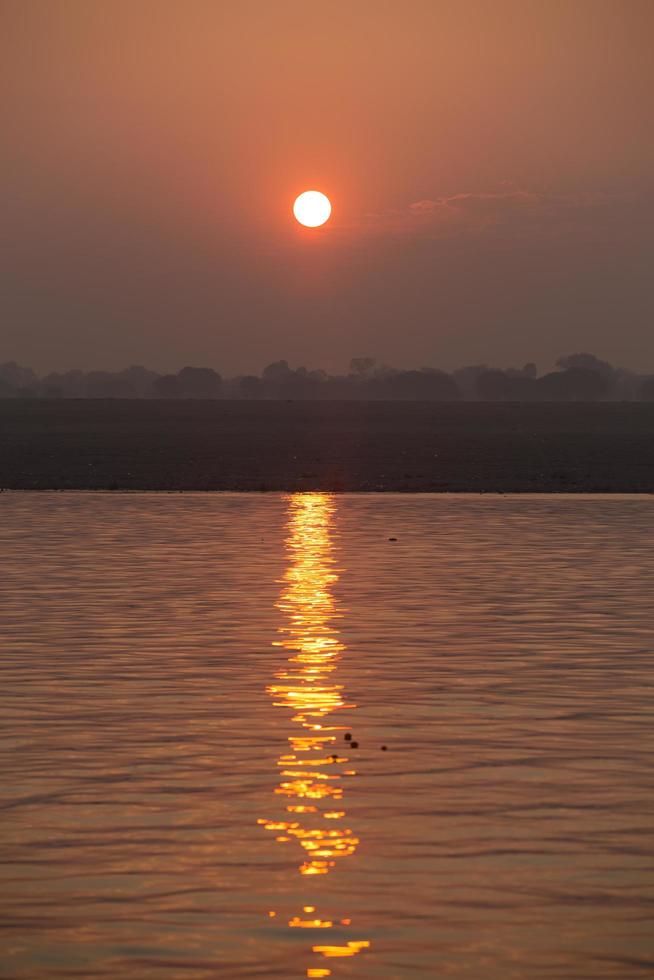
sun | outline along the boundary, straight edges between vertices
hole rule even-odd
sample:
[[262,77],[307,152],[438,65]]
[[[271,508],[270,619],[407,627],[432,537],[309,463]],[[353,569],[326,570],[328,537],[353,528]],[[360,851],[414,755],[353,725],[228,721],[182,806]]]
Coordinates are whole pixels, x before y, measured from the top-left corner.
[[293,206],[293,213],[298,222],[307,227],[317,227],[322,225],[329,219],[332,209],[331,204],[326,195],[318,191],[310,190],[302,193],[296,199]]

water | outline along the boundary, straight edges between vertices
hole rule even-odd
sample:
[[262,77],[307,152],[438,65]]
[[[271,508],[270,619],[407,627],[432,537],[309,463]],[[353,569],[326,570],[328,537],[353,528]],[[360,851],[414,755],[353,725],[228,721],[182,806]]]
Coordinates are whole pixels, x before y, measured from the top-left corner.
[[34,494],[0,495],[0,557],[4,662],[2,689],[2,978],[130,978],[297,977],[594,978],[644,977],[654,970],[652,647],[651,597],[654,593],[654,499],[630,497],[519,497]]

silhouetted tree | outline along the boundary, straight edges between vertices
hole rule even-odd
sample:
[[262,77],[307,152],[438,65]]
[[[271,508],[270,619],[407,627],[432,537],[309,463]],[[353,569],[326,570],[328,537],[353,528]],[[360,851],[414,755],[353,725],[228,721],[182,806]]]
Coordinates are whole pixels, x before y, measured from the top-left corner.
[[379,398],[384,398],[402,400],[431,400],[446,401],[459,400],[460,392],[451,376],[443,372],[431,369],[387,372],[384,376],[371,379],[366,386],[367,391]]
[[564,370],[573,369],[592,371],[607,377],[612,377],[615,371],[611,364],[598,358],[593,354],[586,352],[580,352],[562,356],[557,359],[556,365]]
[[153,385],[159,376],[156,372],[150,370],[140,365],[134,365],[119,374],[130,384],[133,391],[140,397],[150,397],[152,393]]
[[481,400],[490,401],[525,401],[532,400],[535,395],[535,380],[529,375],[522,371],[512,370],[504,371],[496,369],[488,369],[476,377],[476,393]]
[[578,368],[571,368],[567,370],[549,373],[536,381],[540,400],[569,401],[593,401],[605,398],[609,389],[609,383],[606,377],[593,370]]
[[640,385],[638,392],[639,399],[643,401],[654,401],[654,376],[649,376]]
[[177,384],[179,396],[189,398],[216,398],[221,396],[222,378],[216,371],[210,368],[184,367],[177,375]]
[[135,394],[134,390],[128,380],[122,374],[96,371],[85,374],[85,397],[90,398],[133,398]]
[[156,397],[167,399],[179,397],[179,387],[178,380],[176,375],[170,374],[158,377],[153,385],[153,387]]
[[32,369],[10,361],[0,365],[0,398],[42,397],[53,398],[214,398],[398,400],[456,400],[460,398],[499,401],[555,400],[560,401],[590,401],[606,399],[651,400],[654,377],[611,366],[592,354],[581,352],[558,358],[559,369],[538,379],[536,365],[530,362],[520,368],[492,369],[482,364],[459,368],[451,374],[429,367],[407,370],[392,369],[368,357],[352,359],[348,375],[335,375],[302,366],[292,369],[286,360],[275,361],[264,369],[261,377],[250,375],[224,380],[213,368],[184,367],[178,374],[159,375],[139,365],[115,372],[71,370],[63,373],[53,372],[40,379]]
[[38,377],[31,368],[20,365],[14,361],[0,364],[0,379],[17,392],[27,389],[35,392],[38,388]]
[[453,373],[453,379],[465,399],[473,399],[477,397],[477,380],[480,375],[488,370],[487,365],[473,365],[457,369]]
[[357,358],[352,358],[350,362],[350,374],[359,378],[368,378],[373,375],[377,367],[377,363],[375,359],[370,357],[359,357]]
[[272,363],[265,367],[262,373],[262,377],[264,381],[278,384],[287,381],[292,372],[287,361],[283,359]]
[[[88,397],[86,387],[86,375],[80,370],[73,370],[63,373],[54,372],[44,377],[40,383],[40,391],[47,397],[80,398]],[[60,396],[51,393],[54,392],[61,392]]]
[[257,376],[247,375],[239,378],[238,383],[239,393],[242,398],[249,399],[257,399],[261,397],[263,389],[262,379]]
[[16,389],[7,381],[4,378],[0,377],[0,398],[12,398],[16,397],[17,393]]

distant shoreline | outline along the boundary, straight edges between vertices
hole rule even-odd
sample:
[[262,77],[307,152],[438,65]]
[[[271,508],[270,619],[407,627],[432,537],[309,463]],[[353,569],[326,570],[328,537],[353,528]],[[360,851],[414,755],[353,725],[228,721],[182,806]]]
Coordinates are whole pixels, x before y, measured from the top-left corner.
[[647,494],[654,493],[654,403],[632,402],[582,403],[229,401],[39,400],[0,401],[0,488],[7,490],[295,492],[304,491],[409,493],[537,494],[550,493]]
[[527,498],[572,498],[591,497],[595,499],[654,499],[654,491],[598,491],[580,490],[576,491],[544,490],[516,491],[442,491],[420,490],[405,491],[397,490],[333,490],[321,488],[302,490],[249,490],[139,489],[102,489],[44,488],[19,489],[0,487],[0,495],[48,495],[71,494],[89,496],[140,496],[145,495],[164,496],[168,495],[199,496],[285,496],[292,494],[324,494],[332,496],[351,496],[386,497],[390,496],[419,497],[494,498],[514,497]]

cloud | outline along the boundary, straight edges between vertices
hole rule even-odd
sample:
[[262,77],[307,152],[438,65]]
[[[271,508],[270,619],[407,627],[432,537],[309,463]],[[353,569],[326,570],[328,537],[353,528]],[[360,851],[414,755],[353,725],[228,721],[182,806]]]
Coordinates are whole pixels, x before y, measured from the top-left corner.
[[408,208],[409,213],[418,215],[433,214],[445,209],[449,210],[495,212],[509,208],[521,208],[537,205],[541,199],[537,194],[521,190],[513,190],[493,193],[462,193],[433,200],[426,199],[410,204]]
[[518,234],[528,232],[553,230],[562,231],[575,225],[583,225],[587,220],[612,211],[621,210],[633,201],[633,195],[588,191],[566,194],[507,187],[493,192],[464,192],[432,199],[423,199],[410,203],[406,208],[365,215],[363,227],[372,234],[391,235],[435,239],[463,234],[506,233]]

